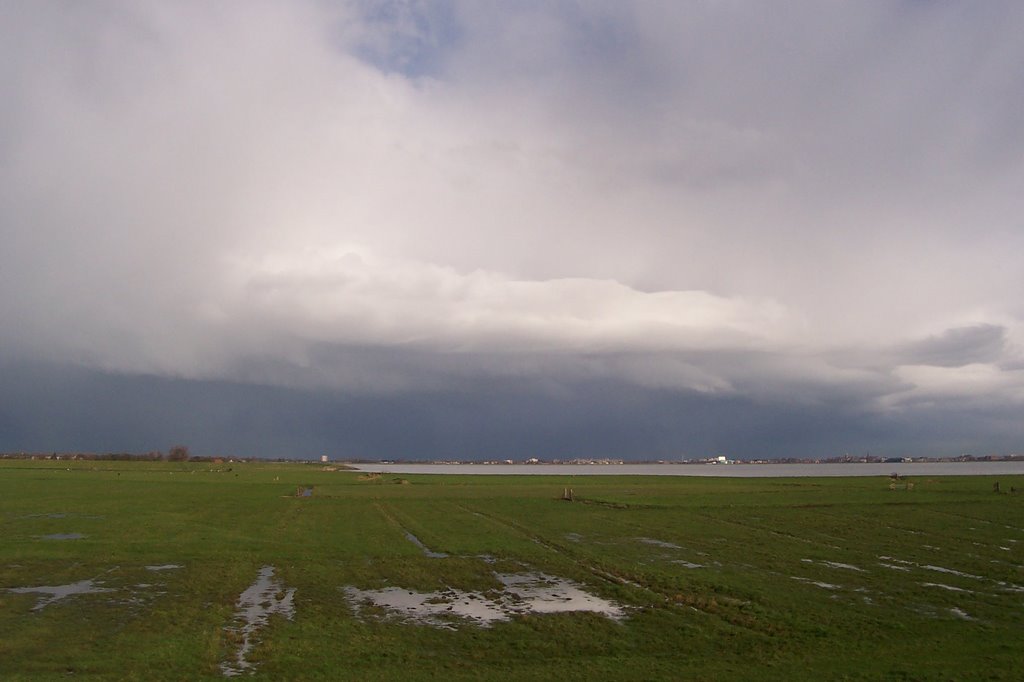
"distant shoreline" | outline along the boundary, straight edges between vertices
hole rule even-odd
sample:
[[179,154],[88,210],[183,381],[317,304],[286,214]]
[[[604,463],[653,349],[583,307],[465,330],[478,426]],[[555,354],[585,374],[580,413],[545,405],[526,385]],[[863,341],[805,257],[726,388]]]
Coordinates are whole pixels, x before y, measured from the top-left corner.
[[888,476],[894,473],[907,476],[1024,475],[1024,461],[984,461],[961,462],[839,463],[727,464],[576,464],[447,464],[381,463],[347,463],[357,471],[405,474],[525,475],[611,475],[733,477],[738,478],[878,476]]

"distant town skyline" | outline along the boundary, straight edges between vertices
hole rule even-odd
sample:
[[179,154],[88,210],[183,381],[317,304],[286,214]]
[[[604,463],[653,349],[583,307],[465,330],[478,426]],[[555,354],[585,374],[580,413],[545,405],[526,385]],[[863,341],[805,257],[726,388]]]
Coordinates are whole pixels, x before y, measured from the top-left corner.
[[0,13],[0,292],[0,451],[144,452],[186,443],[194,454],[300,458],[547,459],[809,458],[871,452],[883,457],[1007,454],[1024,451],[1024,126],[1024,5],[1015,2],[677,3],[258,0],[244,3],[112,2],[6,3]]

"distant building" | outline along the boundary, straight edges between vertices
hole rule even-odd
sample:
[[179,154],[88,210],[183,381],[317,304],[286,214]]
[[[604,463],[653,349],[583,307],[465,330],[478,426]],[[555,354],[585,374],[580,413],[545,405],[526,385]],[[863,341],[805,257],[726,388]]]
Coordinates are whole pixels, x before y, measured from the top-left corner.
[[326,463],[330,460],[329,459],[327,455],[323,455],[319,458],[322,463]]

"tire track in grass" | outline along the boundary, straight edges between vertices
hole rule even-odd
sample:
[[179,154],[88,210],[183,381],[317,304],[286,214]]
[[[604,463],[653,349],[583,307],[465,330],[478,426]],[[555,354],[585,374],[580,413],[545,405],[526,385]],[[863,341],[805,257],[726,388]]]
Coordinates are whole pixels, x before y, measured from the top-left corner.
[[499,518],[480,510],[463,505],[457,506],[464,511],[480,516],[503,528],[511,530],[568,560],[601,579],[620,586],[627,586],[648,593],[655,601],[679,607],[687,607],[693,612],[716,618],[725,624],[762,635],[766,634],[777,635],[781,631],[778,626],[763,623],[753,616],[735,612],[746,603],[734,598],[721,595],[710,597],[683,594],[658,588],[638,576],[625,577],[595,564],[569,547],[547,539],[516,522]]
[[[772,528],[738,521],[708,514],[704,514],[696,513],[695,516],[702,518],[710,524],[728,524],[752,532],[757,535],[766,533],[790,540],[817,547],[825,546],[831,549],[841,549],[841,547],[834,545],[826,545],[818,541],[814,540],[791,533],[776,530]],[[839,539],[823,534],[831,540],[835,541]]]
[[389,523],[400,530],[403,534],[406,540],[418,548],[426,556],[430,558],[446,558],[451,555],[447,553],[434,550],[424,544],[417,534],[413,533],[409,526],[398,519],[398,513],[394,508],[385,509],[383,504],[379,502],[374,502],[374,506]]

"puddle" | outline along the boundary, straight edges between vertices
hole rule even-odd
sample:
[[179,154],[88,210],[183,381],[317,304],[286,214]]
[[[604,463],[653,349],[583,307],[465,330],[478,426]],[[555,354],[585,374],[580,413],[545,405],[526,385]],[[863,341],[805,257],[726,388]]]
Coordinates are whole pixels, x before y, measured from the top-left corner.
[[[825,560],[821,560],[816,562],[832,568],[856,571],[859,572],[866,572],[865,569],[850,564]],[[816,563],[814,559],[804,558],[799,561],[806,563]]]
[[583,538],[580,534],[576,533],[566,533],[563,537],[567,540],[576,543],[581,542]]
[[57,519],[73,518],[90,519],[103,519],[106,517],[102,515],[92,515],[76,513],[60,512],[53,512],[49,513],[40,513],[25,515],[17,517],[19,519],[32,519],[36,518]]
[[685,566],[683,567],[691,569],[701,568],[705,568],[707,565],[695,563],[683,560],[674,560],[669,563]]
[[964,620],[973,621],[978,619],[972,617],[963,610],[957,607],[949,608],[950,613],[960,619]]
[[934,587],[943,589],[949,591],[964,593],[970,593],[973,591],[962,588],[954,586],[938,583],[926,582],[922,582],[921,585],[927,587]]
[[1003,581],[995,581],[995,584],[1002,588],[1003,591],[1020,593],[1024,593],[1024,586],[1014,584]]
[[942,567],[933,565],[922,565],[921,568],[928,570],[964,577],[980,580],[983,579],[979,576]]
[[147,570],[156,572],[168,570],[178,569],[183,567],[181,565],[173,564],[166,564],[162,565],[148,565],[145,567]]
[[350,586],[341,588],[357,610],[367,604],[388,610],[400,618],[423,624],[452,629],[461,622],[487,627],[496,622],[506,621],[517,615],[532,613],[550,613],[584,611],[598,613],[615,620],[621,619],[625,614],[624,608],[609,601],[588,593],[578,584],[570,580],[539,573],[506,574],[494,573],[505,589],[481,593],[449,589],[427,593],[417,592],[395,587],[376,590],[361,590]]
[[676,544],[652,538],[644,537],[638,537],[634,540],[647,544],[669,549],[682,549],[682,547]]
[[445,553],[432,551],[426,546],[413,534],[407,531],[405,535],[408,540],[421,549],[425,556],[432,558],[447,558],[449,555]]
[[297,491],[297,497],[312,497],[313,493],[313,487],[300,487]]
[[271,614],[279,614],[289,619],[293,617],[295,588],[286,589],[273,579],[274,567],[266,565],[260,569],[257,579],[239,596],[233,625],[226,628],[229,633],[235,635],[240,641],[234,660],[220,663],[222,672],[225,676],[236,676],[253,669],[254,665],[247,660],[247,656],[254,646],[258,630],[266,625]]
[[31,611],[38,611],[53,603],[70,596],[81,594],[88,594],[108,592],[114,591],[109,588],[98,587],[93,579],[88,579],[65,585],[12,588],[7,588],[7,591],[20,594],[26,594],[37,593],[41,595]]
[[841,589],[840,585],[833,584],[825,582],[810,580],[810,579],[794,576],[790,576],[792,579],[819,587],[825,589],[834,590]]
[[34,536],[38,539],[45,540],[74,540],[86,538],[87,536],[81,533],[58,533],[46,535]]
[[881,562],[879,562],[879,565],[890,569],[905,572],[907,572],[911,569],[907,568],[909,567],[892,564]]

